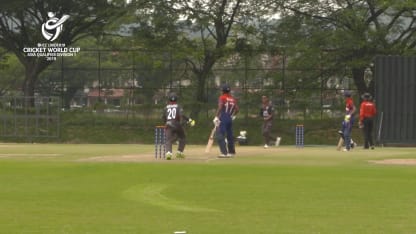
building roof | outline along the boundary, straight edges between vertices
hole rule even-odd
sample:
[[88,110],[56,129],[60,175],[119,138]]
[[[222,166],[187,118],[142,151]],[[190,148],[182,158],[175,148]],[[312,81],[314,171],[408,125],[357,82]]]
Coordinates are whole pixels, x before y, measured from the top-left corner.
[[87,95],[89,97],[100,97],[98,96],[109,98],[120,98],[124,96],[124,89],[102,89],[99,93],[99,90],[97,89],[93,89],[89,91]]

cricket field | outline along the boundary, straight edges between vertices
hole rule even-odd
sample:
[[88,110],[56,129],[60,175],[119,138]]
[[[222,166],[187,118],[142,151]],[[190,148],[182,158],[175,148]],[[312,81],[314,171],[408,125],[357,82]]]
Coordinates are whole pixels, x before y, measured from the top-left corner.
[[266,149],[260,146],[238,146],[236,158],[217,159],[218,149],[214,146],[211,153],[204,153],[205,146],[191,145],[185,149],[186,159],[164,160],[154,158],[154,146],[130,144],[0,144],[0,233],[54,233],[99,233],[172,234],[176,231],[184,231],[188,234],[217,234],[338,233],[416,233],[416,148],[378,148],[371,150],[355,149],[351,152],[336,151],[335,146],[308,146],[298,149],[293,146],[273,147]]

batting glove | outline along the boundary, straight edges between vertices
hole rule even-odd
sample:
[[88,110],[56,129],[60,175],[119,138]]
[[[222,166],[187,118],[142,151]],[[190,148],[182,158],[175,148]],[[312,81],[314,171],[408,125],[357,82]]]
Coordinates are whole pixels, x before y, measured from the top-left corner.
[[349,120],[350,122],[351,116],[352,115],[345,115],[345,116],[344,120],[348,122]]
[[219,126],[220,122],[219,118],[216,116],[213,120],[213,122],[215,126]]

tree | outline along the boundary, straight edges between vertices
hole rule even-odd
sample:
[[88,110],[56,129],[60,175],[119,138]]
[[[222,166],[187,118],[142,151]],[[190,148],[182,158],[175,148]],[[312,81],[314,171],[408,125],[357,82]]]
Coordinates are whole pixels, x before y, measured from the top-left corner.
[[[284,33],[279,33],[280,41],[294,46],[296,50],[302,54],[299,58],[316,67],[325,66],[328,70],[337,71],[341,68],[348,67],[351,71],[354,82],[360,94],[367,92],[374,93],[374,79],[366,83],[365,74],[366,70],[371,69],[374,58],[378,55],[403,55],[416,54],[416,5],[414,1],[380,0],[359,0],[355,1],[349,0],[332,0],[320,1],[312,0],[302,1],[294,0],[292,1],[283,1],[280,6],[284,13],[282,21],[277,30]],[[295,41],[293,36],[297,36]]]
[[[175,51],[174,53],[179,57],[183,56],[183,61],[187,64],[185,67],[190,69],[195,77],[194,81],[195,85],[194,100],[199,104],[207,103],[207,94],[206,90],[207,82],[211,76],[212,69],[217,62],[235,49],[235,42],[237,38],[237,28],[241,30],[249,28],[250,24],[254,22],[256,17],[266,15],[261,13],[268,10],[267,5],[267,1],[263,0],[253,1],[233,0],[199,1],[175,0],[173,1],[153,1],[145,7],[141,8],[136,29],[136,37],[140,37],[145,41],[151,41],[152,45],[161,48],[169,48]],[[197,104],[193,109],[192,116],[198,116],[201,106]]]
[[16,57],[11,54],[5,52],[0,49],[0,78],[1,76],[0,83],[0,96],[9,95],[10,95],[10,90],[16,90],[16,89],[21,82],[24,75],[23,72],[22,66],[19,62]]
[[40,73],[50,65],[53,61],[47,60],[43,57],[30,57],[26,56],[23,50],[26,47],[35,47],[39,43],[44,43],[49,42],[41,36],[41,27],[48,19],[48,12],[53,12],[57,16],[69,15],[69,19],[64,24],[64,28],[59,37],[53,43],[62,43],[68,46],[83,38],[90,36],[98,37],[105,34],[104,27],[122,14],[124,10],[122,1],[109,1],[93,0],[89,1],[77,0],[16,0],[0,3],[0,46],[15,54],[25,69],[25,78],[22,87],[25,96],[34,96],[36,82]]

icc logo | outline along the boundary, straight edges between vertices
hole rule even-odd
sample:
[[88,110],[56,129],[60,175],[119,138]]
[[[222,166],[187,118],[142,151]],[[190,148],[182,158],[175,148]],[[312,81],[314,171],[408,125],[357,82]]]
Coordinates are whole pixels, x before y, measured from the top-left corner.
[[42,24],[42,34],[45,39],[49,41],[53,41],[57,39],[63,28],[63,24],[69,17],[69,15],[63,15],[61,19],[57,18],[53,12],[48,12],[48,14],[49,20]]

